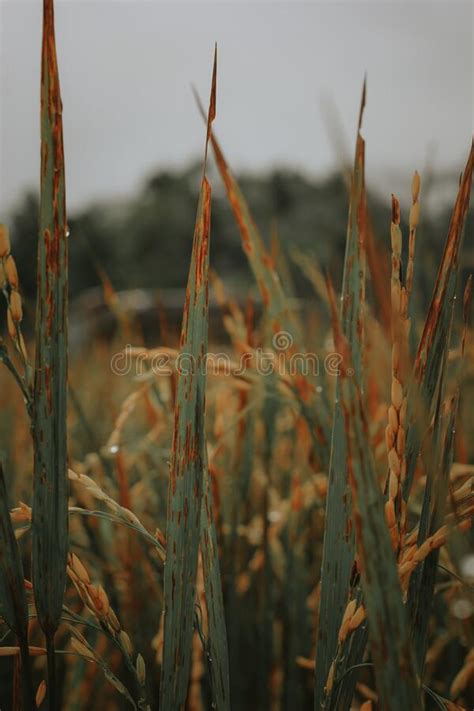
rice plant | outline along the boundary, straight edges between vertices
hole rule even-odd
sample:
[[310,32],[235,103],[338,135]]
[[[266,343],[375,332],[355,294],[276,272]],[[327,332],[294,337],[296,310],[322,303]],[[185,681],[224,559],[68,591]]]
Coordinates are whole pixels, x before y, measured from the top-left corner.
[[[363,85],[349,193],[345,260],[340,299],[333,278],[306,256],[262,235],[213,129],[218,110],[216,49],[207,111],[200,105],[205,143],[200,186],[196,191],[196,217],[180,338],[145,347],[135,323],[124,311],[102,264],[99,268],[106,300],[119,325],[116,342],[91,344],[87,358],[68,363],[68,240],[65,169],[59,71],[55,48],[53,0],[44,0],[41,87],[41,171],[35,339],[24,338],[21,284],[7,225],[0,227],[0,281],[6,305],[6,332],[0,341],[2,442],[9,459],[0,470],[0,599],[2,672],[12,677],[2,690],[8,708],[201,710],[380,709],[387,711],[472,708],[474,676],[472,643],[473,575],[465,566],[472,542],[473,463],[461,429],[470,405],[464,391],[472,375],[471,278],[461,284],[462,245],[471,192],[474,152],[472,145],[462,174],[430,305],[425,315],[416,310],[417,274],[423,262],[417,249],[423,214],[423,178],[413,173],[409,207],[391,195],[391,219],[384,236],[373,236],[366,186],[363,120],[367,92]],[[251,299],[244,310],[210,264],[212,192],[207,164],[214,158],[262,303],[258,316]],[[314,304],[327,326],[322,338],[315,337],[294,306],[290,274],[294,266],[314,285]],[[208,314],[209,286],[220,308],[229,343],[217,359]],[[110,364],[130,337],[135,370],[120,377]],[[385,285],[377,273],[387,269],[375,240],[391,251],[391,278]]]

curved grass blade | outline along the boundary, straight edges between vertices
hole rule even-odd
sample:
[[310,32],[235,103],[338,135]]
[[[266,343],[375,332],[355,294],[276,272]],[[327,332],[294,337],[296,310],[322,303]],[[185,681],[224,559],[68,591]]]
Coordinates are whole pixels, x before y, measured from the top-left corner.
[[185,706],[189,679],[192,644],[195,586],[201,528],[201,517],[205,464],[205,438],[204,421],[206,376],[205,372],[208,334],[208,281],[211,202],[211,188],[206,176],[207,147],[216,108],[216,87],[217,55],[215,55],[207,127],[205,154],[199,203],[197,213],[180,344],[181,369],[179,374],[168,501],[167,528],[167,552],[164,577],[164,638],[160,696],[160,710],[165,711],[181,711]]
[[62,108],[55,43],[53,0],[44,0],[41,84],[41,179],[36,330],[36,360],[34,390],[33,434],[34,442],[34,479],[32,537],[32,573],[38,620],[46,638],[48,653],[48,688],[50,709],[57,708],[55,682],[54,637],[60,620],[66,579],[66,560],[68,548],[67,475],[67,438],[66,427],[67,393],[67,344],[68,256],[65,202],[65,182],[62,125]]
[[423,435],[422,428],[414,423],[417,420],[427,424],[431,412],[449,341],[448,335],[450,326],[452,307],[456,292],[458,263],[465,221],[469,207],[474,159],[474,144],[473,142],[462,177],[450,224],[443,254],[430,306],[417,352],[414,369],[414,378],[408,394],[408,420],[406,452],[407,472],[403,490],[404,500],[408,500]]
[[[384,504],[372,458],[367,424],[360,386],[352,368],[347,364],[340,380],[340,401],[346,433],[348,479],[351,488],[354,528],[357,547],[358,566],[360,570],[369,626],[369,639],[381,711],[418,711],[423,708],[420,685],[411,644],[409,628],[400,585],[397,566],[385,517]],[[351,364],[350,346],[342,331],[337,315],[334,294],[331,298],[336,347],[339,352],[345,354],[344,363]]]
[[[459,383],[457,393],[451,400],[447,408],[442,407],[443,403],[446,377],[446,362],[452,327],[454,304],[454,299],[451,305],[451,318],[449,328],[449,334],[443,360],[438,391],[438,402],[434,420],[433,433],[434,446],[428,451],[427,481],[424,494],[417,544],[419,546],[443,524],[449,485],[449,476],[453,459],[455,426],[459,403]],[[419,667],[421,674],[424,666],[429,620],[433,600],[439,557],[439,550],[435,550],[418,566],[411,576],[408,594],[408,604],[413,624],[413,638]],[[461,340],[461,358],[464,359],[466,334],[469,321],[469,314],[472,286],[472,274],[465,287],[463,303],[463,317],[464,323]]]
[[[315,672],[315,711],[325,707],[325,688],[328,674],[335,656],[338,643],[338,634],[346,605],[355,552],[355,546],[351,512],[351,497],[347,473],[346,425],[339,397],[339,381],[336,390],[336,401],[334,413],[325,524],[321,578],[321,596]],[[360,133],[366,90],[364,82],[351,188],[342,292],[341,319],[343,333],[351,348],[355,376],[362,382],[362,312],[365,296],[365,254],[364,250],[366,225],[365,170],[365,143]]]
[[8,498],[3,469],[0,462],[0,615],[18,638],[21,657],[22,670],[23,698],[25,709],[35,709],[34,694],[31,675],[30,661],[28,647],[28,610],[24,586],[24,577],[22,563],[11,520],[8,504]]
[[[210,137],[216,163],[224,185],[229,203],[240,232],[243,249],[246,255],[255,278],[272,331],[276,334],[283,330],[290,335],[291,345],[287,350],[288,354],[304,352],[297,322],[289,307],[290,302],[285,293],[272,256],[267,249],[242,192],[227,163],[222,150],[213,132]],[[314,385],[301,370],[299,361],[297,360],[298,373],[295,378],[295,386],[294,390],[304,416],[308,422],[315,446],[315,452],[323,468],[328,467],[328,445],[330,438],[330,416],[325,399],[316,395]],[[204,118],[204,113],[199,98],[195,92],[196,102]]]

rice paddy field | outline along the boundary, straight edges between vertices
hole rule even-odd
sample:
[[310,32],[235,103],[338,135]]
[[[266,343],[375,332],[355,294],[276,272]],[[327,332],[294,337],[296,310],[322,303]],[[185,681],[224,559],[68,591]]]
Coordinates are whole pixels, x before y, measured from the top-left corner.
[[[213,130],[219,108],[216,49],[203,117],[202,177],[196,193],[196,220],[179,338],[163,327],[155,345],[148,344],[101,266],[104,299],[117,325],[114,338],[97,339],[75,356],[68,347],[68,231],[61,99],[55,42],[53,0],[44,0],[41,90],[41,174],[37,266],[36,316],[28,331],[23,320],[22,282],[8,225],[0,226],[0,280],[7,311],[0,343],[0,672],[2,709],[254,711],[376,711],[462,710],[474,708],[473,409],[474,384],[473,335],[470,323],[472,281],[462,269],[474,160],[473,147],[468,145],[428,309],[421,313],[416,296],[424,259],[417,248],[417,230],[423,219],[423,175],[412,175],[410,205],[388,195],[391,217],[384,234],[374,234],[365,188],[364,85],[354,139],[354,157],[347,193],[347,231],[343,275],[325,273],[314,260],[299,254],[298,265],[313,287],[312,318],[296,309],[285,246],[261,234]],[[213,193],[217,183],[225,191],[260,298],[241,303],[210,265]],[[218,305],[223,339],[209,330],[209,297]]]

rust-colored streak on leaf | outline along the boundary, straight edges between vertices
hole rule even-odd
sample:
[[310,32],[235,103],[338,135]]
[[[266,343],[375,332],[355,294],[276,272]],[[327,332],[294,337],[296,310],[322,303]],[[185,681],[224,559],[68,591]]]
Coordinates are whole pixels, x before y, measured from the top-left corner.
[[367,78],[365,75],[364,79],[362,92],[359,112],[358,127],[358,132],[360,133],[362,127],[363,115],[366,104],[367,86]]
[[461,353],[464,357],[465,349],[465,345],[467,332],[469,325],[470,318],[470,314],[472,291],[472,273],[468,279],[464,290],[463,299],[463,328],[461,344]]
[[210,223],[211,215],[211,187],[206,177],[204,177],[202,186],[203,194],[203,206],[201,220],[197,227],[201,234],[201,238],[197,246],[197,252],[195,256],[196,276],[196,295],[207,281],[204,274],[206,265],[209,246]]
[[211,132],[211,125],[214,120],[216,116],[216,106],[217,84],[217,44],[215,47],[213,67],[211,86],[210,102],[208,116],[208,120],[207,141],[209,140]]
[[415,374],[418,380],[423,372],[426,362],[427,354],[432,344],[441,306],[446,292],[448,280],[451,268],[457,264],[459,248],[461,240],[463,226],[469,206],[474,158],[474,142],[473,142],[467,163],[461,181],[454,209],[449,228],[446,244],[437,278],[429,312],[420,342],[415,363]]
[[44,230],[44,238],[46,253],[46,264],[48,272],[50,272],[54,275],[56,275],[58,271],[58,241],[56,235],[53,238],[49,229]]
[[341,355],[343,360],[343,368],[340,374],[342,378],[346,376],[346,367],[350,360],[350,348],[347,339],[343,333],[337,307],[336,295],[332,281],[329,275],[326,275],[326,284],[331,315],[331,320],[333,332],[335,351]]

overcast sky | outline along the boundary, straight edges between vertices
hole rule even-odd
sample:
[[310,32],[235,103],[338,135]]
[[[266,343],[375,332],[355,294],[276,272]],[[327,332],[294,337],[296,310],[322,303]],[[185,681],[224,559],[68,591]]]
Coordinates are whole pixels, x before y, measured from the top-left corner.
[[[63,100],[68,204],[74,210],[96,199],[124,195],[137,190],[145,177],[160,167],[182,166],[202,153],[203,129],[189,86],[194,83],[207,101],[214,41],[219,46],[218,111],[215,126],[231,165],[237,169],[260,169],[285,164],[319,176],[335,165],[335,153],[321,105],[334,104],[352,150],[363,73],[368,72],[368,99],[363,132],[367,141],[367,167],[369,180],[384,185],[392,173],[409,181],[412,170],[424,167],[428,150],[435,148],[435,169],[462,168],[473,132],[473,2],[265,2],[185,2],[89,0],[56,0],[56,27]],[[0,218],[27,186],[37,186],[39,170],[39,89],[42,0],[0,0],[1,37]],[[329,111],[333,131],[338,122]]]

